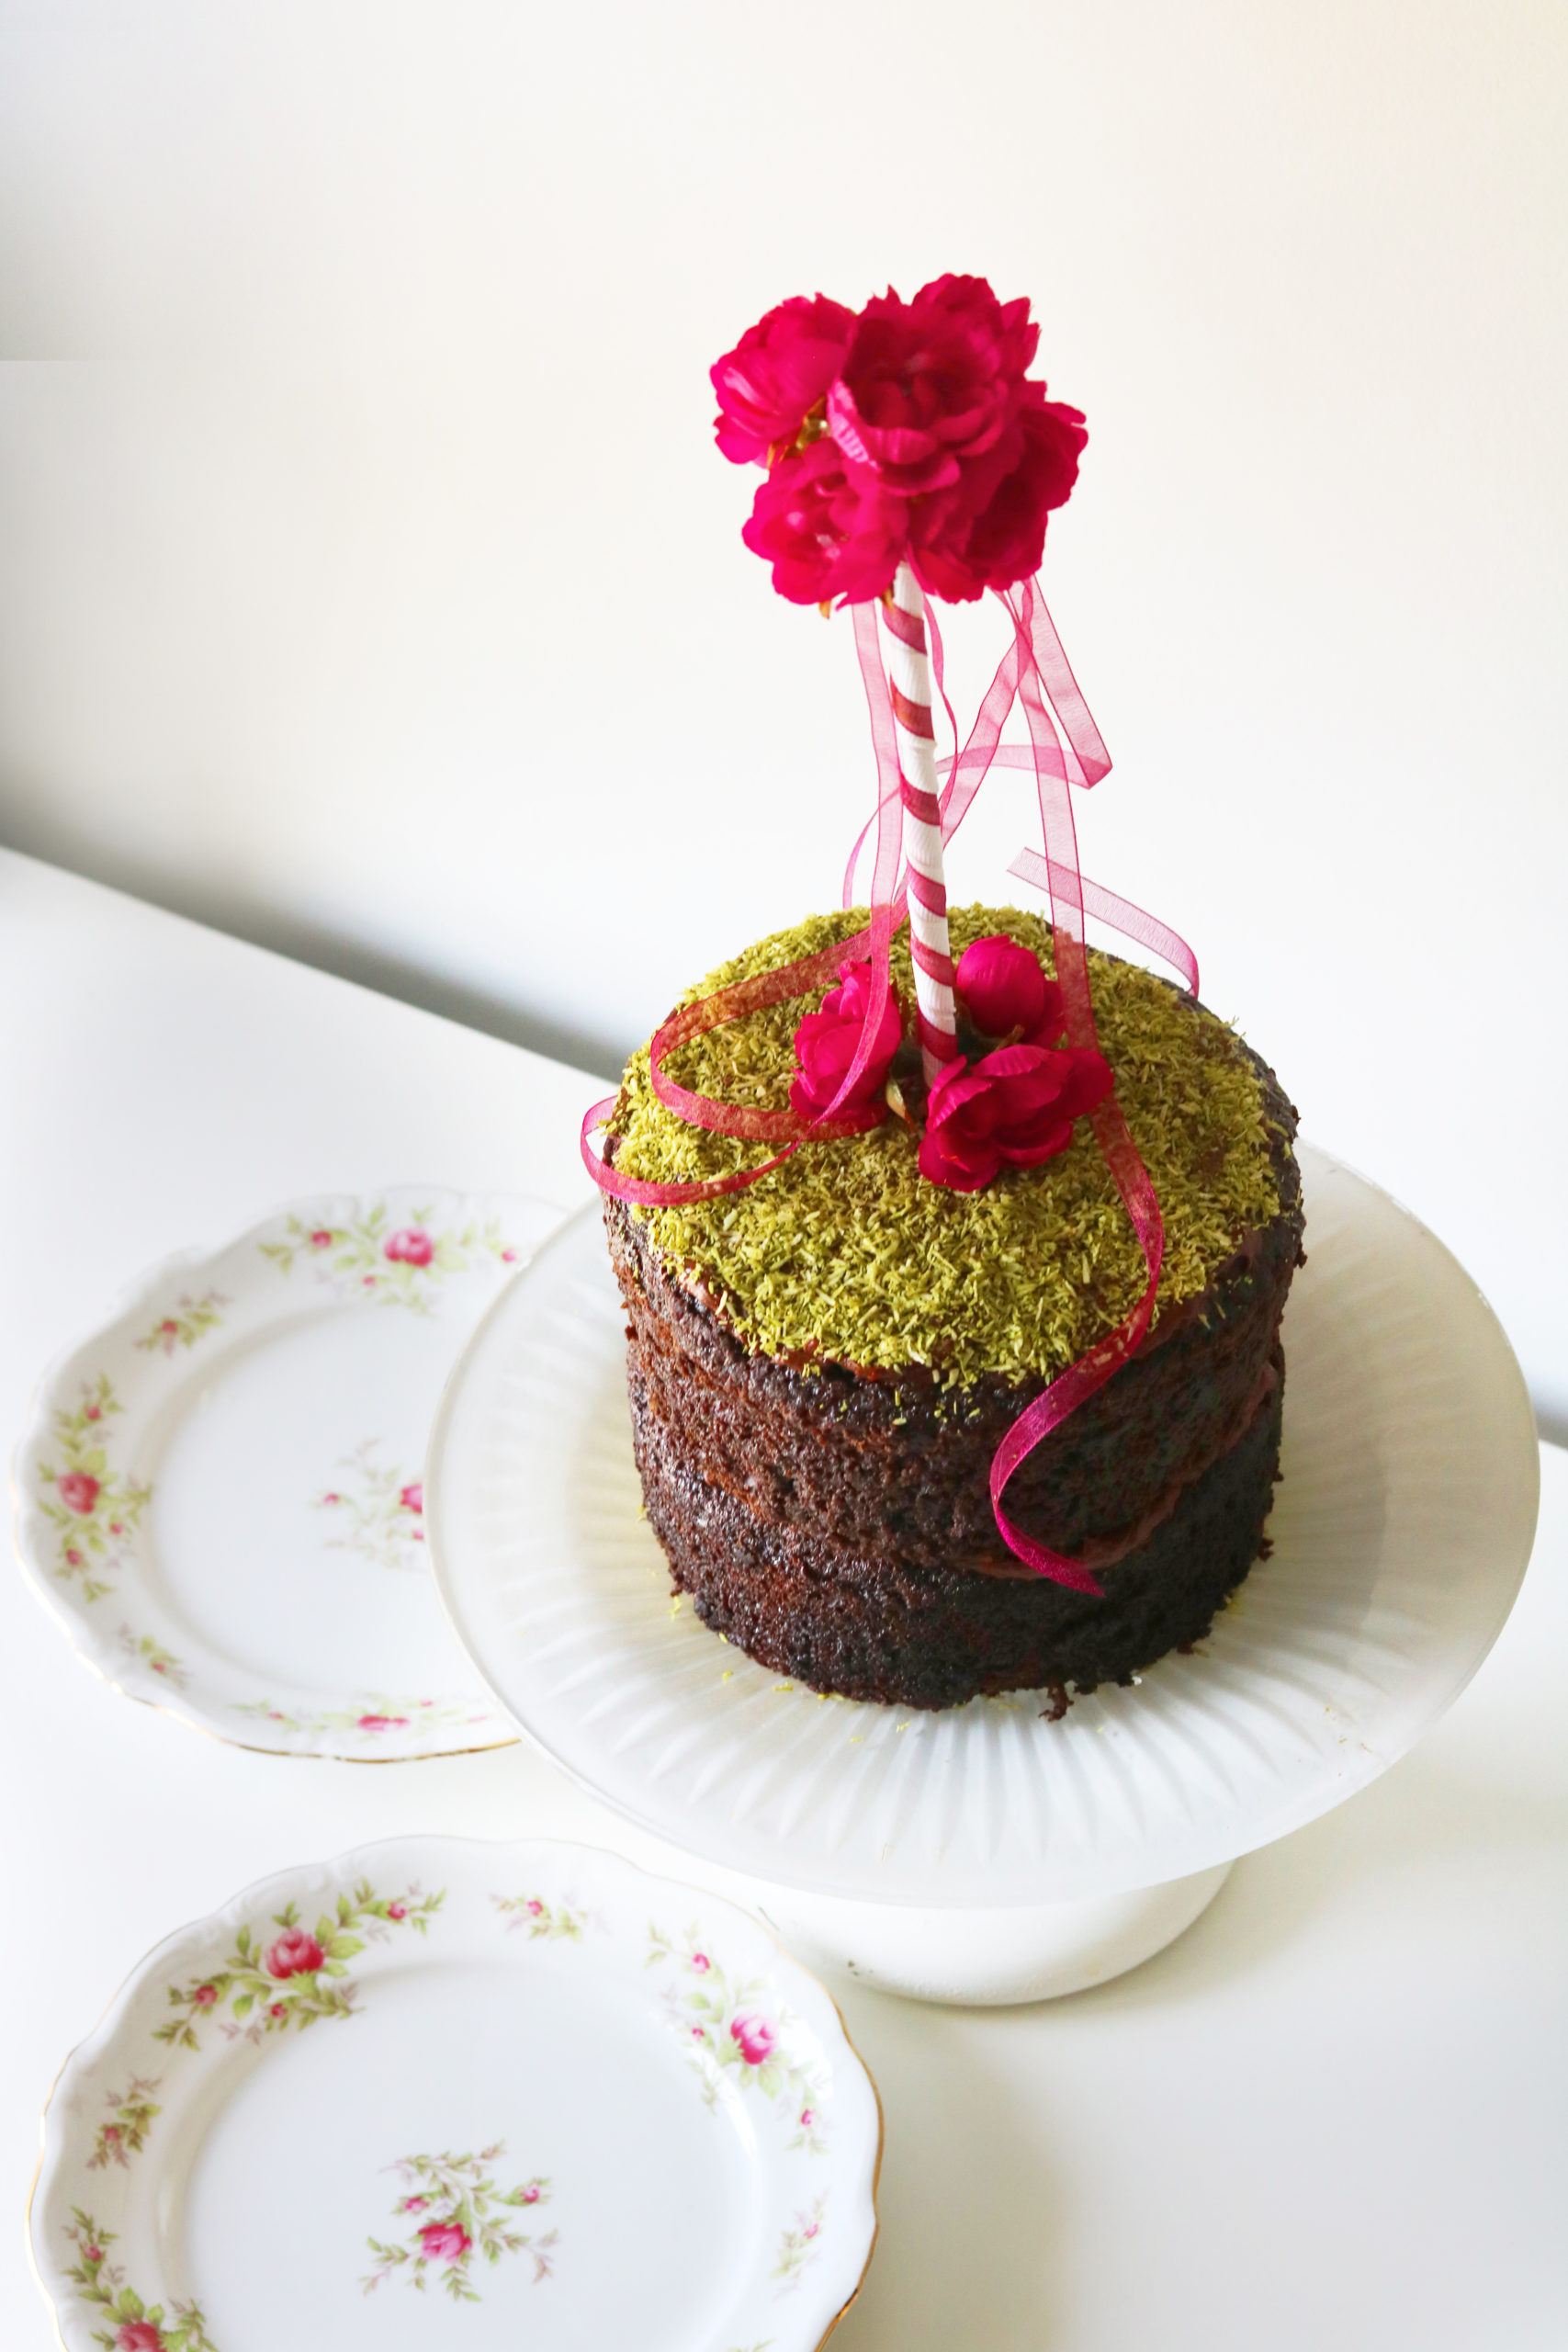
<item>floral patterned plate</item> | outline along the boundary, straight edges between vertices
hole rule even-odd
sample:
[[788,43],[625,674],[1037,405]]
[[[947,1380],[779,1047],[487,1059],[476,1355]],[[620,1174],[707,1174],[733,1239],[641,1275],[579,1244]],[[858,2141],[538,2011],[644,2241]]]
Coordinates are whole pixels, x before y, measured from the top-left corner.
[[184,1254],[136,1285],[111,1321],[46,1375],[15,1462],[17,1547],[27,1573],[82,1657],[121,1690],[231,1741],[276,1752],[376,1758],[427,1757],[507,1743],[516,1733],[455,1645],[433,1590],[424,1551],[423,1463],[429,1425],[448,1371],[479,1317],[559,1218],[559,1211],[529,1198],[464,1196],[427,1187],[295,1202],[218,1252]]
[[29,2224],[32,2256],[67,2352],[243,2352],[284,2344],[379,2352],[451,2346],[635,2346],[646,2352],[805,2352],[818,2345],[858,2289],[874,2245],[881,2125],[877,2096],[829,1996],[746,1913],[590,1848],[417,1838],[373,1846],[263,1882],[154,1950],[63,2069],[48,2109]]

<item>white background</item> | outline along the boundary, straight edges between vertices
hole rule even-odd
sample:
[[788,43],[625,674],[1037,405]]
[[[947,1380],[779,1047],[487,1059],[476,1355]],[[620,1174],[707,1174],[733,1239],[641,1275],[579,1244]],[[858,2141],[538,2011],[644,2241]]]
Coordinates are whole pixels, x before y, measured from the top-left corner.
[[[1562,781],[1565,17],[1545,0],[797,0],[790,8],[380,0],[5,0],[0,6],[0,838],[609,1069],[693,976],[761,930],[829,902],[872,784],[848,627],[784,606],[737,536],[754,483],[713,453],[705,367],[774,300],[819,287],[848,301],[954,266],[1035,299],[1051,390],[1087,410],[1091,437],[1079,492],[1050,531],[1046,590],[1118,767],[1080,814],[1086,870],[1164,913],[1199,946],[1208,997],[1275,1061],[1315,1135],[1404,1197],[1455,1247],[1502,1310],[1548,1417],[1568,1428],[1560,949],[1568,831]],[[1021,780],[998,779],[954,865],[960,893],[991,893],[1028,827]]]

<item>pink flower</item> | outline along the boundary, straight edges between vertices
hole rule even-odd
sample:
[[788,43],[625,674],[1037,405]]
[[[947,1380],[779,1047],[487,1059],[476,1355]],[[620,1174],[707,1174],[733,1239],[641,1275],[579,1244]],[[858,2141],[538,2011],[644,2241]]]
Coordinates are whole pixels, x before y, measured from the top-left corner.
[[210,1984],[204,1984],[197,1988],[193,1996],[196,2005],[204,2008],[209,2008],[214,2006],[219,1998],[216,1986]]
[[515,1261],[517,1254],[515,1250],[507,1247],[501,1251],[501,1258],[503,1262],[511,1263]]
[[322,1496],[321,1500],[323,1506],[335,1506],[341,1503],[343,1498],[337,1491],[329,1491]]
[[471,2240],[467,2232],[455,2220],[424,2225],[419,2232],[423,2257],[430,2261],[442,2261],[453,2266],[470,2250]]
[[111,2123],[103,2127],[102,2137],[107,2143],[118,2143],[122,2136],[120,2127]]
[[893,292],[867,303],[827,405],[829,432],[856,474],[868,473],[886,490],[920,502],[910,509],[908,551],[923,583],[953,600],[969,600],[1034,572],[1042,558],[1047,512],[1070,495],[1085,435],[1080,413],[1046,400],[1044,385],[1024,380],[1039,338],[1025,300],[1001,305],[984,278],[947,275],[925,286],[907,305]]
[[394,1902],[388,1905],[388,1917],[394,1921],[400,1922],[407,1917],[406,1906],[401,1902]]
[[400,1488],[399,1499],[400,1508],[411,1512],[418,1514],[423,1512],[423,1482],[412,1482]]
[[149,2320],[130,2320],[120,2326],[114,2339],[115,2352],[164,2352],[165,2339],[161,2330]]
[[1093,1049],[1054,1051],[1037,1045],[1008,1045],[980,1059],[971,1071],[964,1056],[946,1065],[931,1089],[919,1159],[919,1172],[930,1181],[959,1192],[977,1192],[990,1183],[1005,1164],[1035,1166],[1068,1147],[1075,1119],[1091,1110],[1112,1091],[1112,1076],[1102,1057]]
[[699,1973],[707,1973],[711,1967],[710,1957],[700,1951],[695,1951],[690,1957],[690,1966]]
[[1036,956],[1004,934],[992,934],[973,942],[957,961],[956,988],[963,1008],[975,1027],[987,1037],[1006,1038],[1019,1033],[1017,1041],[1044,1046],[1053,1044],[1062,1032],[1065,1008],[1062,991],[1055,982],[1048,980]]
[[536,2183],[530,2183],[522,2192],[521,2202],[525,2205],[533,2204],[538,2201],[541,2194],[539,2186]]
[[709,372],[721,408],[715,426],[719,449],[735,463],[770,462],[775,447],[793,446],[811,410],[824,398],[838,373],[856,326],[853,312],[820,295],[793,298],[766,313]]
[[160,1324],[158,1328],[162,1333],[171,1336],[177,1336],[178,1330],[178,1323],[174,1317],[166,1317]]
[[81,1516],[92,1515],[100,1493],[100,1481],[88,1474],[72,1471],[61,1475],[56,1482],[61,1498],[70,1510]]
[[319,1250],[331,1246],[333,1237],[332,1230],[327,1228],[317,1228],[310,1233],[310,1239],[312,1247]]
[[389,1237],[384,1246],[384,1256],[392,1262],[404,1262],[415,1267],[423,1267],[429,1265],[434,1256],[434,1244],[428,1233],[417,1227],[399,1230]]
[[773,587],[789,601],[804,605],[864,601],[878,595],[891,582],[908,539],[908,503],[886,492],[870,477],[853,479],[835,444],[822,440],[779,458],[756,493],[751,514],[740,532],[744,544],[773,565]]
[[[852,1064],[860,1037],[873,975],[870,961],[840,965],[840,984],[825,997],[818,1012],[803,1019],[795,1034],[794,1047],[799,1068],[790,1090],[790,1106],[803,1116],[817,1117],[829,1111]],[[840,1117],[869,1105],[881,1097],[889,1067],[901,1039],[901,1011],[896,990],[890,990],[875,1036],[871,1057],[840,1112]]]
[[357,1719],[357,1729],[373,1734],[390,1728],[406,1726],[408,1719],[400,1716],[391,1717],[375,1713],[367,1713]]
[[867,302],[859,318],[839,377],[827,396],[828,432],[854,464],[872,469],[891,488],[911,497],[949,489],[960,481],[964,460],[981,458],[1002,439],[1038,342],[1038,330],[1029,322],[1027,300],[1000,305],[986,280],[947,275],[924,286],[908,304],[893,291]]
[[83,2247],[84,2259],[88,2263],[98,2263],[104,2259],[104,2250],[95,2243]]
[[121,1521],[112,1520],[109,1523],[109,1532],[118,1537],[123,1533],[123,1527]]
[[705,2030],[702,2026],[694,2025],[690,2029],[691,2036],[700,2041],[705,2039]]
[[814,2110],[808,2107],[802,2109],[799,2118],[799,2123],[802,2128],[808,2129],[815,2123],[816,2119]]
[[85,1408],[85,1419],[90,1422],[96,1422],[102,1418],[101,1408],[96,1404],[89,1404]]
[[537,1917],[543,1915],[544,1905],[541,1900],[537,1898],[529,1898],[525,1906],[528,1914],[533,1917]]
[[73,1566],[80,1566],[83,1563],[83,1555],[76,1547],[67,1547],[64,1555],[68,1564]]
[[424,2210],[429,2202],[428,2196],[417,2194],[406,2198],[402,2202],[400,2210],[406,2212],[413,2212]]
[[1021,387],[1021,405],[1010,433],[991,454],[966,469],[965,477],[945,503],[937,499],[914,513],[910,557],[926,588],[953,601],[974,601],[988,587],[1002,588],[1034,573],[1043,558],[1048,512],[1066,502],[1076,481],[1078,455],[1087,438],[1080,412],[1045,400],[1043,385],[1032,382]]
[[815,2238],[820,2228],[820,2222],[816,2220],[805,2225],[803,2231],[803,2236],[808,2241]]
[[747,2010],[737,2013],[730,2024],[731,2038],[738,2043],[744,2062],[751,2066],[761,2066],[772,2052],[776,2041],[776,2030],[756,2011]]
[[287,2005],[281,2002],[275,2002],[269,2006],[268,2014],[274,2019],[281,2019],[287,2016]]
[[[771,467],[742,537],[773,564],[773,586],[794,602],[879,595],[907,556],[929,590],[961,602],[1029,576],[1040,566],[1048,513],[1070,495],[1086,435],[1080,413],[1047,399],[1044,384],[1025,378],[1039,339],[1025,300],[1001,304],[984,278],[948,275],[928,283],[907,303],[894,290],[865,304],[846,336],[839,306],[787,302],[758,323],[714,372],[723,404],[719,445],[733,458],[765,458]],[[832,377],[821,377],[836,349]]]
[[293,1928],[286,1930],[267,1951],[264,1961],[267,1973],[276,1979],[282,1980],[320,1970],[325,1958],[322,1948],[314,1937],[302,1928]]

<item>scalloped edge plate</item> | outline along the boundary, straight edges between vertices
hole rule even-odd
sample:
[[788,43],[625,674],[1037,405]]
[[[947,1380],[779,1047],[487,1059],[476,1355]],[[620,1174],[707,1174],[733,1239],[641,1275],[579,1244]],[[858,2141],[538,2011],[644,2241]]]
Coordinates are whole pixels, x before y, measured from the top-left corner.
[[811,2352],[857,2293],[874,2245],[882,2123],[878,2095],[829,1996],[752,1917],[720,1897],[648,1873],[612,1853],[545,1839],[502,1843],[420,1836],[379,1843],[263,1880],[152,1951],[62,2070],[45,2114],[28,2245],[67,2352],[116,2344],[166,2352],[238,2352],[242,2344],[306,2341],[346,2352],[524,2339],[541,2347],[613,2341],[682,2352]]
[[[230,1743],[281,1754],[398,1761],[510,1744],[516,1729],[469,1672],[428,1586],[421,1462],[428,1421],[446,1374],[478,1319],[563,1214],[538,1200],[404,1185],[365,1194],[316,1194],[286,1204],[220,1249],[183,1251],[130,1286],[111,1317],[58,1361],[41,1380],[13,1461],[15,1536],[24,1573],[82,1659],[119,1690]],[[372,1614],[381,1657],[352,1671]],[[402,1429],[400,1454],[381,1438],[388,1417]]]

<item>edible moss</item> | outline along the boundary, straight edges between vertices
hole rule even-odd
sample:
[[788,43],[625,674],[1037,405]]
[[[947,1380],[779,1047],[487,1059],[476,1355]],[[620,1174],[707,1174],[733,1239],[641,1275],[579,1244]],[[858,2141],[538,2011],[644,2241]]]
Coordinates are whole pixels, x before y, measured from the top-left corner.
[[[1006,1170],[982,1193],[953,1193],[919,1176],[916,1136],[892,1116],[870,1134],[806,1147],[748,1189],[680,1207],[633,1210],[664,1261],[702,1276],[749,1347],[771,1355],[886,1369],[925,1365],[942,1386],[965,1385],[987,1371],[1013,1382],[1055,1374],[1123,1318],[1141,1295],[1147,1278],[1141,1250],[1087,1122],[1079,1121],[1070,1148],[1037,1169]],[[1244,1237],[1279,1214],[1263,1084],[1232,1029],[1150,972],[1089,949],[1090,987],[1101,1047],[1116,1074],[1119,1101],[1160,1201],[1167,1244],[1155,1316],[1201,1292]],[[728,1102],[787,1108],[795,1026],[820,1001],[821,989],[707,1032],[669,1058],[668,1070],[682,1085]],[[770,1157],[772,1148],[687,1125],[652,1094],[646,1045],[628,1065],[613,1125],[617,1169],[648,1182],[683,1182],[726,1174]],[[682,1004],[863,930],[864,910],[820,915],[758,942],[689,990]],[[1036,914],[976,905],[949,910],[954,956],[974,938],[1004,931],[1054,968],[1051,926]],[[894,943],[893,973],[908,1013],[914,1001],[907,933]]]

